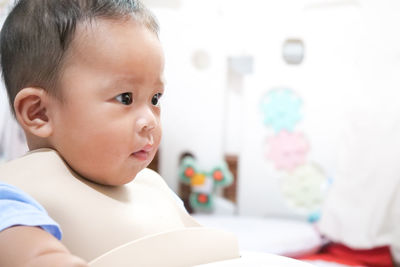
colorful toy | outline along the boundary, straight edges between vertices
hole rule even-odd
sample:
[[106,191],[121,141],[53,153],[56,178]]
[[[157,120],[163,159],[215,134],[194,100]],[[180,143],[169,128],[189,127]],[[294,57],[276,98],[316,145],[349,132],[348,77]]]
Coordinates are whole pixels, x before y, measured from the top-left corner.
[[193,157],[187,156],[182,159],[179,174],[181,182],[182,182],[191,186],[191,193],[189,199],[191,205],[194,210],[198,212],[212,212],[214,208],[214,196],[217,188],[222,188],[231,185],[233,181],[233,176],[225,162],[223,162],[219,165],[213,168],[210,172],[200,171],[196,161]]

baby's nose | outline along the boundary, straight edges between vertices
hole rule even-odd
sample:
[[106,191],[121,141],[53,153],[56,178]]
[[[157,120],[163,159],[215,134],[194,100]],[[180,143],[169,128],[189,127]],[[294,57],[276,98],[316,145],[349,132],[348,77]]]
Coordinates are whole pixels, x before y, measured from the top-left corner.
[[137,129],[140,131],[150,131],[154,129],[156,124],[155,125],[155,120],[143,118],[141,118],[137,120]]
[[151,131],[156,127],[157,123],[156,117],[155,116],[152,111],[148,110],[147,111],[142,113],[140,117],[137,119],[136,124],[138,130],[141,131]]

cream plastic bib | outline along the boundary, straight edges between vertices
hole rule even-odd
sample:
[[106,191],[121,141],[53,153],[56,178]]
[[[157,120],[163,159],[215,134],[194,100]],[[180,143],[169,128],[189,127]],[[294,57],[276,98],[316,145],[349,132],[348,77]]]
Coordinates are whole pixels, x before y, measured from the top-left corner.
[[[49,149],[39,149],[31,152],[16,160],[0,165],[0,180],[18,187],[26,192],[42,204],[52,218],[59,223],[63,233],[63,242],[70,251],[88,261],[93,260],[135,240],[142,240],[152,236],[164,233],[178,233],[165,236],[180,236],[182,231],[196,232],[196,229],[207,232],[209,238],[196,245],[198,249],[203,249],[202,256],[209,254],[206,250],[212,248],[213,241],[212,236],[222,246],[221,250],[226,252],[215,255],[210,259],[196,260],[195,263],[206,263],[212,261],[239,257],[237,241],[233,235],[217,231],[209,232],[198,224],[175,200],[168,187],[158,174],[148,169],[141,171],[132,182],[126,185],[117,187],[105,186],[93,183],[80,177],[69,168],[56,151]],[[196,239],[189,238],[185,246],[189,247]],[[148,257],[157,257],[157,253],[149,252]],[[176,239],[172,238],[168,243],[173,247]],[[199,252],[194,250],[189,258]],[[163,253],[161,249],[158,253]]]

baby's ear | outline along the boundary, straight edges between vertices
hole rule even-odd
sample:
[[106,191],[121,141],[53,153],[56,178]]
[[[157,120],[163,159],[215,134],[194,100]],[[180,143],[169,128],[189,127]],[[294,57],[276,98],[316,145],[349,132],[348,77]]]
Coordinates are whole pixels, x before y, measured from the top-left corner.
[[53,130],[50,120],[48,116],[49,96],[45,90],[41,88],[35,88],[29,87],[21,90],[16,96],[14,102],[14,108],[16,115],[16,117],[22,127],[23,127],[25,131],[39,137],[46,138],[52,134]]

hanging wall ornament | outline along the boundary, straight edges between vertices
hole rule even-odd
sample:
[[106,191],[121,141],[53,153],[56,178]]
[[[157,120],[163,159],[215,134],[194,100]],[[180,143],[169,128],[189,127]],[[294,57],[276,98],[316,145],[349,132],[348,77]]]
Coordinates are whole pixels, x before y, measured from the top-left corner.
[[193,65],[197,70],[201,71],[205,70],[209,68],[211,64],[211,57],[209,53],[207,51],[203,50],[197,50],[193,52],[191,60]]
[[276,169],[281,170],[286,170],[291,171],[300,165],[305,163],[307,154],[309,150],[309,145],[307,140],[303,133],[292,133],[284,130],[271,137],[267,137],[267,150],[266,155],[268,159],[274,162]]
[[293,131],[296,124],[300,121],[302,117],[300,111],[302,104],[301,100],[292,90],[288,89],[273,89],[268,92],[262,99],[261,104],[261,108],[264,118],[264,123],[267,127],[271,127],[277,132],[282,130]]
[[307,163],[296,168],[293,172],[287,173],[282,177],[281,190],[289,206],[293,208],[300,213],[304,214],[308,217],[309,221],[314,221],[318,219],[321,207],[332,179],[328,179],[321,167],[314,163]]
[[302,101],[292,90],[283,88],[279,89],[272,89],[266,93],[261,102],[261,107],[264,117],[264,126],[274,129],[274,135],[266,137],[266,155],[267,159],[273,162],[276,169],[281,171],[285,171],[282,181],[281,186],[282,193],[288,204],[295,212],[307,216],[308,220],[312,222],[317,221],[320,215],[320,209],[330,183],[322,169],[316,164],[307,162],[307,155],[310,149],[309,142],[303,133],[294,132],[296,125],[301,121],[302,117],[301,113]]

